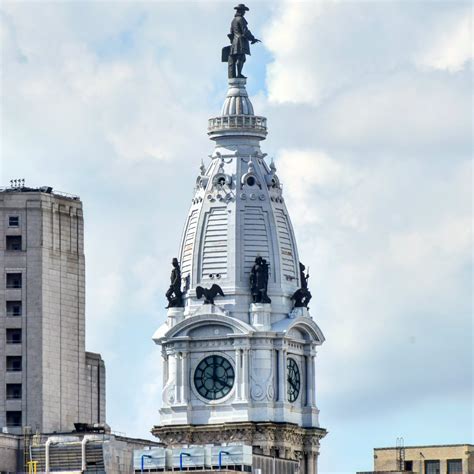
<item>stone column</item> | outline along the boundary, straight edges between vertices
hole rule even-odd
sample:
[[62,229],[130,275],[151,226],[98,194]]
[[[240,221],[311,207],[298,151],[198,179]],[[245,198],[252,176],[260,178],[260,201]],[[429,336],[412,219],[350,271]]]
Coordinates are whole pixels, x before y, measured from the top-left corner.
[[248,399],[248,390],[249,368],[249,351],[251,351],[247,348],[245,348],[244,347],[242,357],[243,355],[242,364],[242,389],[241,396],[242,400],[247,401]]
[[278,383],[278,401],[285,402],[286,398],[286,349],[282,348],[278,350],[278,361],[279,359],[278,368],[279,368],[278,375],[279,378]]
[[163,349],[162,353],[162,357],[163,375],[163,388],[167,384],[169,377],[169,361],[168,354]]
[[314,388],[314,384],[313,371],[314,373],[313,359],[311,355],[309,356],[305,356],[306,362],[307,372],[306,376],[307,380],[306,379],[307,387],[307,393],[306,406],[311,406],[314,404],[313,400]]
[[182,354],[183,353],[179,352],[176,355],[176,397],[175,395],[176,404],[181,404],[182,402],[182,382],[183,378],[182,373]]
[[314,453],[314,474],[317,474],[318,472],[318,462],[319,452],[315,452],[317,453]]
[[314,453],[310,451],[306,451],[305,455],[306,465],[306,469],[305,474],[316,474],[317,470],[316,465],[316,460],[315,455]]
[[316,406],[316,399],[315,394],[316,390],[315,363],[315,355],[311,355],[309,359],[310,360],[311,370],[311,378],[312,382],[311,385],[312,389],[311,390],[311,404],[312,406]]
[[189,400],[189,382],[188,378],[189,354],[188,352],[182,352],[181,355],[181,403],[187,404]]
[[235,383],[236,387],[235,394],[235,399],[236,401],[240,401],[241,397],[241,387],[242,383],[241,366],[241,349],[236,347],[235,352]]
[[178,389],[178,373],[179,369],[178,362],[178,354],[173,350],[166,350],[167,367],[166,380],[164,378],[163,390],[163,394],[167,393],[166,397],[166,401],[173,405],[177,403]]

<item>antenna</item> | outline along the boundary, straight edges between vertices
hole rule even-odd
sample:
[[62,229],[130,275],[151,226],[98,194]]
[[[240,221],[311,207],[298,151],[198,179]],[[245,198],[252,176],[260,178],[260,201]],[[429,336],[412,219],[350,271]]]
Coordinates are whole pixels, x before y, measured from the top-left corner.
[[396,441],[397,457],[397,461],[400,472],[401,471],[405,470],[405,455],[404,438],[402,437],[397,437]]
[[10,184],[11,188],[23,188],[25,185],[25,179],[21,178],[19,179],[12,179],[10,180]]

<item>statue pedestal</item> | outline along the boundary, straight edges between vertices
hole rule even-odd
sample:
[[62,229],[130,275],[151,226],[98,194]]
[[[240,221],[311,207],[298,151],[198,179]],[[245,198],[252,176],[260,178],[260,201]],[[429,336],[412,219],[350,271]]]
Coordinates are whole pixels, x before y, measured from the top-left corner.
[[310,314],[309,313],[308,308],[304,307],[295,307],[289,314],[289,318],[294,319],[300,317],[306,317],[311,318]]
[[185,308],[183,307],[172,307],[167,309],[167,319],[168,325],[170,328],[184,319],[184,312]]
[[250,306],[250,321],[252,326],[258,331],[271,331],[271,304],[263,303],[252,303]]

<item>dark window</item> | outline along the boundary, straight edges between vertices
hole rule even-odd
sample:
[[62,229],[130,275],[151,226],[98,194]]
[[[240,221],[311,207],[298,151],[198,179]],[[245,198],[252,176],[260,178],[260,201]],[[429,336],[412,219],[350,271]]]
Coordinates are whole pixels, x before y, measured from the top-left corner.
[[20,273],[7,273],[6,278],[6,288],[12,289],[13,288],[22,288],[22,274]]
[[429,460],[425,461],[425,474],[440,474],[440,461],[438,460]]
[[22,333],[21,329],[14,328],[14,329],[8,328],[10,329],[6,329],[6,340],[7,344],[18,344],[22,342]]
[[246,181],[247,185],[250,186],[254,186],[256,182],[255,178],[253,176],[249,176]]
[[7,427],[21,427],[22,423],[22,412],[20,411],[7,411],[6,414],[6,421]]
[[6,387],[6,396],[7,400],[16,399],[21,399],[22,397],[22,385],[18,383],[14,383],[16,384],[7,384]]
[[22,371],[22,357],[20,356],[7,356],[6,359],[6,371],[9,372],[17,372]]
[[20,301],[7,301],[6,304],[6,312],[7,316],[21,316],[22,314],[22,302]]
[[458,459],[454,460],[448,460],[447,463],[447,473],[450,474],[462,474],[462,461],[461,459]]
[[6,236],[6,250],[13,251],[21,251],[22,249],[22,237],[20,236],[16,236],[8,235],[10,236]]
[[407,471],[412,471],[413,469],[413,461],[405,461],[404,464],[404,470]]
[[19,225],[19,216],[9,216],[9,227],[18,227]]

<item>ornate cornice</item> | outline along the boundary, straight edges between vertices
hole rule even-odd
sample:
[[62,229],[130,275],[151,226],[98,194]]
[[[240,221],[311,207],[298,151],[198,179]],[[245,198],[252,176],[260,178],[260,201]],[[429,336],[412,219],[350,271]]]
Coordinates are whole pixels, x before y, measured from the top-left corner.
[[280,453],[280,457],[299,459],[300,453],[310,453],[317,454],[319,450],[319,442],[327,433],[326,429],[317,427],[308,428],[300,427],[296,424],[286,423],[260,422],[238,422],[208,425],[186,425],[154,426],[151,433],[168,447],[178,447],[182,445],[199,444],[214,444],[218,445],[229,442],[241,442],[253,446],[256,453],[270,454],[276,450]]

